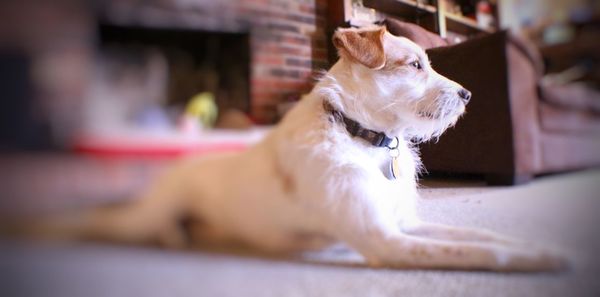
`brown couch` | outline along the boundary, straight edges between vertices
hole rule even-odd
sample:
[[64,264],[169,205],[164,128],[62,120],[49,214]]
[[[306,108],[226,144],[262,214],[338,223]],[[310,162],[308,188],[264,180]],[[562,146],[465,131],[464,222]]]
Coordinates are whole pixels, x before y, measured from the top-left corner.
[[600,113],[597,108],[600,98],[598,91],[578,83],[553,86],[542,85],[541,80],[544,73],[543,61],[537,49],[527,42],[503,31],[472,39],[454,46],[443,46],[445,41],[434,34],[415,25],[389,20],[386,25],[392,34],[410,37],[426,49],[434,68],[440,73],[460,83],[472,92],[473,96],[465,116],[437,142],[429,142],[421,146],[422,156],[426,168],[431,172],[484,175],[490,184],[512,184],[525,182],[535,175],[590,167],[600,165]]

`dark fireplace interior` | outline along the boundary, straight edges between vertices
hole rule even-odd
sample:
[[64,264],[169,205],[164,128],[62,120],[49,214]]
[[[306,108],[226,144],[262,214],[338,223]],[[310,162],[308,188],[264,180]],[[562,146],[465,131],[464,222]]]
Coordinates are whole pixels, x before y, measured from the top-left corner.
[[98,28],[99,34],[99,46],[101,53],[117,60],[121,59],[125,63],[143,63],[148,51],[158,52],[167,63],[165,90],[165,98],[162,103],[171,106],[183,106],[195,95],[201,92],[209,92],[213,94],[218,107],[221,112],[230,109],[236,109],[247,113],[250,106],[249,75],[250,57],[249,34],[245,33],[212,32],[197,30],[126,26],[106,24],[100,24]]

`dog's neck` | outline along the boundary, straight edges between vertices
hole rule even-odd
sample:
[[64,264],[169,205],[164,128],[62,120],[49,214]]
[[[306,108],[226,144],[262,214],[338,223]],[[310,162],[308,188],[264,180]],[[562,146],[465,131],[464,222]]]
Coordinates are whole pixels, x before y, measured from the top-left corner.
[[398,144],[398,137],[388,137],[385,133],[364,128],[360,123],[348,117],[342,112],[335,109],[328,100],[324,99],[323,102],[323,109],[332,116],[333,121],[337,122],[344,126],[346,130],[351,136],[360,138],[375,147],[385,147],[390,149],[395,148]]
[[323,98],[329,102],[334,109],[342,113],[358,123],[366,129],[383,133],[391,138],[397,137],[404,138],[404,133],[407,127],[399,126],[392,126],[386,123],[393,122],[385,119],[386,115],[375,111],[367,112],[356,102],[365,102],[371,99],[373,92],[365,91],[364,85],[371,83],[365,81],[354,72],[352,63],[340,59],[321,79],[314,90],[318,93],[318,97]]

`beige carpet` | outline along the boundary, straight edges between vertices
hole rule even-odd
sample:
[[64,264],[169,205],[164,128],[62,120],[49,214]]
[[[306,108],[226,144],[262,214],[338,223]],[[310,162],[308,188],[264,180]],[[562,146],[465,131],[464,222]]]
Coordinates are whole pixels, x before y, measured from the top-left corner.
[[600,296],[600,261],[596,253],[600,252],[600,241],[598,229],[600,225],[600,171],[589,171],[539,178],[525,186],[489,188],[475,182],[425,181],[422,191],[423,199],[419,206],[422,216],[431,221],[488,228],[560,248],[571,257],[573,265],[569,271],[552,274],[513,274],[482,272],[429,271],[374,269],[351,265],[354,254],[342,249],[311,255],[307,261],[272,259],[205,252],[174,252],[141,248],[86,244],[74,245],[36,245],[19,242],[2,242],[0,246],[0,291],[5,296],[280,296]]

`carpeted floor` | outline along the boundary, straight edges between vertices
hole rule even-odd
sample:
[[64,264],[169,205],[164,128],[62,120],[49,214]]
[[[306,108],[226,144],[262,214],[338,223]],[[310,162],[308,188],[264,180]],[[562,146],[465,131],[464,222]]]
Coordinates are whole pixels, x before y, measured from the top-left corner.
[[0,246],[0,291],[2,296],[203,296],[459,296],[600,296],[600,261],[596,253],[600,251],[600,238],[597,229],[600,225],[600,171],[589,171],[538,178],[528,185],[514,187],[485,187],[475,182],[425,181],[421,191],[423,198],[419,206],[421,214],[428,220],[450,224],[483,227],[556,247],[564,251],[572,261],[571,269],[562,273],[518,274],[479,272],[434,271],[373,269],[353,264],[357,256],[343,248],[306,256],[306,260],[275,259],[210,252],[175,252],[143,248],[90,244],[66,245],[36,244],[20,242],[2,242]]

